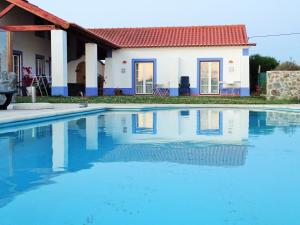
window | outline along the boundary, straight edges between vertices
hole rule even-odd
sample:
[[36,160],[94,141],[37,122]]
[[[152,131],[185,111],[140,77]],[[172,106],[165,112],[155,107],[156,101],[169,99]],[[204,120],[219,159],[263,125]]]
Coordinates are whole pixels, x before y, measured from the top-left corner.
[[23,81],[22,80],[22,52],[18,51],[13,51],[13,72],[17,75],[18,81],[19,82]]
[[45,58],[44,56],[36,55],[36,76],[45,76]]
[[138,134],[155,134],[157,133],[156,122],[156,113],[150,112],[140,112],[142,113],[134,114],[132,119],[133,127],[133,133]]
[[200,135],[223,135],[223,113],[215,110],[202,110],[197,112],[197,134]]

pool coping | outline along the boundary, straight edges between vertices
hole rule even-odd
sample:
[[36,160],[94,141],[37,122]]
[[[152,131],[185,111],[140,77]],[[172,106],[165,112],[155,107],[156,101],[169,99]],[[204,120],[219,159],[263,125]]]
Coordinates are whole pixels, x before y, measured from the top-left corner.
[[[79,104],[53,104],[55,109],[48,110],[10,110],[6,111],[6,114],[12,113],[12,115],[3,117],[0,111],[0,125],[2,126],[6,124],[23,123],[31,123],[40,120],[47,120],[61,119],[76,116],[86,115],[95,113],[99,112],[120,111],[160,110],[169,109],[184,109],[207,108],[212,108],[235,109],[245,109],[263,111],[268,111],[289,112],[300,113],[300,105],[252,105],[244,104],[246,105],[224,104],[91,104],[86,108],[79,108]],[[14,115],[15,112],[22,112],[23,111],[25,113],[21,115]]]

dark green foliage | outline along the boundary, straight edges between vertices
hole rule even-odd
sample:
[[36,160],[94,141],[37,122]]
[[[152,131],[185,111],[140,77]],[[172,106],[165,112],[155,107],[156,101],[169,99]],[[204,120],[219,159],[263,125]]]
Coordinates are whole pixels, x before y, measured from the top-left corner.
[[258,74],[259,66],[261,66],[261,71],[259,72],[265,72],[273,70],[279,65],[279,61],[272,57],[258,55],[252,55],[250,58],[250,80],[251,92],[254,92],[256,89],[257,84],[258,86]]

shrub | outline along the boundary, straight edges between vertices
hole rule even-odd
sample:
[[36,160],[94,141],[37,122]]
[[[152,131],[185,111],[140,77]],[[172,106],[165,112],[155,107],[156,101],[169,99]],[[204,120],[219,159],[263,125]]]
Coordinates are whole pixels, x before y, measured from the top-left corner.
[[296,71],[300,70],[300,65],[297,64],[294,60],[290,59],[289,61],[286,61],[277,66],[275,70],[280,71]]

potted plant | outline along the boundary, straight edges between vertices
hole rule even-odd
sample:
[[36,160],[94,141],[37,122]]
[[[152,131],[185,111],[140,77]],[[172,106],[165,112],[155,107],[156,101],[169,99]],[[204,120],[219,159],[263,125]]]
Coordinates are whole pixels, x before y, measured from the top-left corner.
[[32,76],[32,67],[25,67],[21,68],[23,69],[23,75],[24,73],[22,80],[22,89],[27,89],[21,92],[25,93],[24,92],[24,91],[28,93],[28,95],[31,95],[31,91],[32,91],[31,87],[33,79]]
[[115,92],[115,96],[122,96],[123,94],[123,90],[119,88],[116,88],[114,92]]

